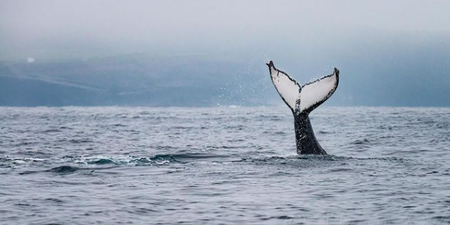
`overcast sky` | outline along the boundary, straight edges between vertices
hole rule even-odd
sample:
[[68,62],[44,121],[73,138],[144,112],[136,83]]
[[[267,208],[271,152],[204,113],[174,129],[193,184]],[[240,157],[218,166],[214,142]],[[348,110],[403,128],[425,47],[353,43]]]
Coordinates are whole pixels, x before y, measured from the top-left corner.
[[274,45],[280,42],[306,42],[319,46],[323,43],[337,44],[350,35],[362,35],[367,32],[392,34],[406,32],[428,34],[450,34],[450,1],[414,0],[359,1],[355,0],[335,1],[247,1],[243,0],[227,1],[157,1],[61,0],[0,0],[0,60],[22,59],[27,57],[44,58],[75,58],[141,52],[154,54],[177,53],[208,53],[221,54],[233,49],[245,52],[246,47],[252,51],[263,46]]

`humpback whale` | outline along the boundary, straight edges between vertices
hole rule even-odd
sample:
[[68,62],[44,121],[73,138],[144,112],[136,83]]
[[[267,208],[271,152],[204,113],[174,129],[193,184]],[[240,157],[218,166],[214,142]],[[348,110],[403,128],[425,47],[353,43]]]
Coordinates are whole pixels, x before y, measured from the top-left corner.
[[271,79],[277,91],[282,99],[291,110],[294,117],[294,124],[296,140],[297,152],[299,154],[306,154],[327,155],[326,151],[321,147],[314,134],[309,117],[309,114],[316,108],[328,99],[335,91],[339,82],[339,70],[335,68],[333,73],[325,76],[314,81],[301,85],[297,81],[292,78],[285,72],[275,68],[274,63],[271,61],[266,64],[269,68]]

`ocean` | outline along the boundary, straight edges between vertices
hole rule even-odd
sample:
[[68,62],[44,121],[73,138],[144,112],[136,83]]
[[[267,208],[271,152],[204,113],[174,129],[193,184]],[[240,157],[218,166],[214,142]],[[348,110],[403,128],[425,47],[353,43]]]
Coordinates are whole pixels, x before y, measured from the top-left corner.
[[0,224],[410,224],[450,224],[450,108],[333,107],[319,107],[309,116],[317,138],[329,156],[305,156],[296,154],[293,118],[287,106],[271,107],[154,108],[148,107],[38,107],[34,108],[0,107]]

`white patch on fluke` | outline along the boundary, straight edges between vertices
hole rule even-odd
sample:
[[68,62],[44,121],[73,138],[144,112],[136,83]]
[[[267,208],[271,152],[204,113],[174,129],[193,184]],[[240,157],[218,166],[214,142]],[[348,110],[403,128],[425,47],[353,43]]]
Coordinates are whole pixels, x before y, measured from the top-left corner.
[[333,74],[325,76],[317,80],[310,83],[306,84],[302,87],[301,95],[300,108],[301,111],[308,109],[317,103],[323,102],[327,100],[336,89],[338,84],[338,75],[336,70]]
[[294,110],[297,99],[299,99],[300,95],[301,89],[300,85],[293,79],[288,75],[282,71],[276,69],[272,63],[271,63],[269,64],[268,64],[271,76],[272,81],[275,87],[279,94],[288,106],[292,109]]

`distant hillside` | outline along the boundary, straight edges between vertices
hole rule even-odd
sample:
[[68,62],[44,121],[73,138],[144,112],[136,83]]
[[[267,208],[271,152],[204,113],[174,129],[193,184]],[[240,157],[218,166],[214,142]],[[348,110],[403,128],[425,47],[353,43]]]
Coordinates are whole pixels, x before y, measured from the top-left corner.
[[144,55],[129,55],[125,56],[96,59],[86,61],[18,63],[0,63],[0,105],[17,106],[52,106],[75,105],[138,105],[161,106],[209,106],[227,102],[228,93],[224,88],[234,81],[230,79],[243,71],[243,66],[227,60],[212,60],[205,57],[191,56],[151,57]]
[[[250,105],[283,104],[271,83],[265,64],[268,58],[237,55],[239,56],[195,55],[154,56],[143,54],[133,54],[114,57],[58,62],[52,61],[42,62],[37,59],[34,63],[0,62],[0,106],[24,106],[107,105],[179,106]],[[306,43],[296,52],[285,52],[278,49],[269,49],[263,54],[274,60],[276,65],[303,83],[315,78],[331,73],[333,65],[341,70],[340,85],[334,95],[326,104],[333,105],[412,106],[450,106],[450,42],[448,36],[426,37],[413,37],[408,35],[387,37],[381,35],[371,41],[362,37],[346,40],[343,45],[333,45],[328,48],[308,48]],[[286,49],[290,46],[287,43],[277,46]]]

